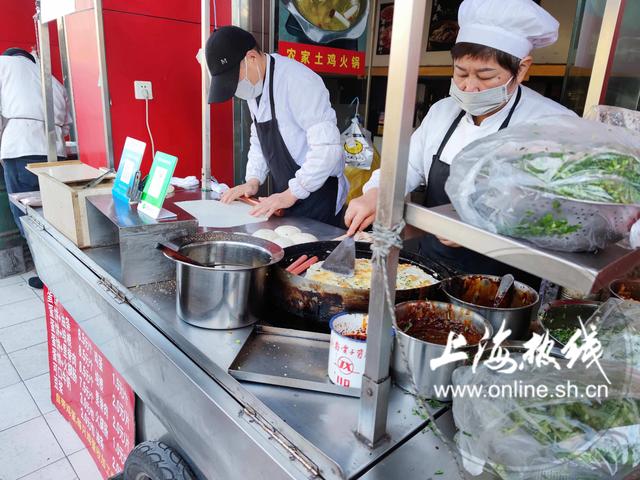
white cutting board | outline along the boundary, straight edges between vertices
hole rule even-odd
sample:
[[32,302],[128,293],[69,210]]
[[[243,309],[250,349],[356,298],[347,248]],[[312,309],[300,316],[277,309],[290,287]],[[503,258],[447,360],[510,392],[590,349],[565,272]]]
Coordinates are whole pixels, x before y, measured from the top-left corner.
[[187,212],[198,220],[199,226],[213,228],[230,228],[253,223],[257,223],[267,221],[267,217],[255,217],[248,214],[253,207],[242,202],[235,201],[230,204],[224,204],[217,200],[196,200],[192,201],[176,202],[176,205]]

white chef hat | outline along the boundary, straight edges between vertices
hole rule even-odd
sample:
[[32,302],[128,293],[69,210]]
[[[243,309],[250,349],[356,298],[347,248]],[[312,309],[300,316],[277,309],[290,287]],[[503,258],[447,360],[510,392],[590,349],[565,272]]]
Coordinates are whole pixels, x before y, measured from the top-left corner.
[[455,43],[468,42],[488,46],[508,53],[518,58],[522,58],[526,56],[534,49],[553,44],[557,40],[559,24],[557,20],[532,0],[464,0],[459,8],[458,21],[460,29]]

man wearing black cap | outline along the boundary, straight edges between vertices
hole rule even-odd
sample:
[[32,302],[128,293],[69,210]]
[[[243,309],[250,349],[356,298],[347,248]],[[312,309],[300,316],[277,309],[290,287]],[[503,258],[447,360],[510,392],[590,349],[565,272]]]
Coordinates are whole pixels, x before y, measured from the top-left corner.
[[[32,55],[21,48],[11,48],[0,54],[0,159],[3,165],[5,182],[8,194],[39,190],[38,178],[26,169],[26,164],[47,161],[47,139],[44,127],[44,110],[41,90],[40,69]],[[65,158],[64,136],[68,135],[71,118],[64,87],[54,77],[53,82],[54,116],[56,126],[57,152],[59,158]],[[21,234],[25,236],[19,218],[24,214],[11,204],[12,214]],[[28,284],[34,288],[42,288],[42,283],[38,277],[31,277]]]
[[226,191],[221,200],[227,204],[242,196],[254,196],[269,173],[276,193],[261,200],[251,213],[257,216],[270,216],[278,209],[286,209],[287,214],[315,219],[327,223],[337,224],[341,222],[339,213],[345,201],[348,187],[344,174],[344,167],[335,112],[330,106],[329,93],[321,78],[307,67],[291,59],[275,54],[267,55],[262,52],[251,34],[237,27],[227,26],[216,30],[208,40],[205,51],[207,63],[212,77],[212,84],[209,96],[209,103],[224,102],[234,96],[246,100],[253,119],[245,183]]

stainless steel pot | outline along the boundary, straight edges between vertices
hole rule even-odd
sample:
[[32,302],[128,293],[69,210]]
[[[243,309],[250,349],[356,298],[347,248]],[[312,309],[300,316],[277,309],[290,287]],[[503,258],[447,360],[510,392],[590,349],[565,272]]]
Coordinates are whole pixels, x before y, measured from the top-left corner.
[[[515,282],[508,302],[509,308],[497,308],[487,306],[495,296],[501,277],[496,276],[471,274],[452,277],[440,283],[444,295],[454,304],[475,311],[488,320],[492,327],[494,333],[498,332],[503,321],[506,328],[512,330],[508,340],[521,340],[530,338],[529,332],[532,320],[536,317],[539,305],[539,297],[536,291],[523,283]],[[473,296],[477,299],[472,301]]]
[[[442,302],[431,302],[418,300],[401,303],[396,306],[396,322],[399,327],[396,331],[391,368],[392,377],[397,385],[408,392],[427,398],[446,401],[451,399],[451,395],[444,395],[436,393],[436,387],[445,389],[450,385],[453,372],[457,367],[464,365],[464,359],[441,366],[435,370],[431,370],[430,361],[441,356],[445,350],[445,345],[420,340],[402,331],[403,326],[410,322],[414,322],[426,319],[431,316],[446,318],[451,327],[472,326],[481,338],[487,331],[492,335],[492,327],[482,316],[470,310]],[[471,344],[467,350],[474,350]]]
[[244,234],[221,232],[208,232],[203,234],[172,241],[179,247],[180,253],[202,265],[196,265],[173,259],[176,263],[176,307],[179,318],[192,325],[209,329],[233,329],[254,324],[264,307],[264,293],[269,266],[281,260],[284,254],[282,248],[271,242]]
[[368,19],[369,9],[369,0],[359,0],[360,6],[360,10],[355,20],[348,29],[336,31],[323,29],[312,23],[299,11],[296,0],[284,0],[284,3],[291,14],[298,22],[301,28],[307,37],[314,42],[323,44],[335,41],[341,39],[356,39],[362,36],[366,28]]

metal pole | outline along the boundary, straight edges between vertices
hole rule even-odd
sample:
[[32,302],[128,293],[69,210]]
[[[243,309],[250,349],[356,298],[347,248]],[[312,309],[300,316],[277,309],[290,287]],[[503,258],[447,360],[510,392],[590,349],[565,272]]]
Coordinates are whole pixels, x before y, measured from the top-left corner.
[[40,60],[41,89],[43,102],[44,114],[44,123],[45,133],[47,140],[47,162],[57,162],[57,147],[55,117],[53,95],[53,88],[50,45],[49,30],[48,23],[41,23],[40,13],[38,10],[38,19],[37,23],[39,40]]
[[[389,230],[402,221],[410,139],[412,128],[426,4],[426,0],[398,0],[394,10],[392,40],[385,111],[385,135],[382,152],[381,179],[377,208],[376,223]],[[366,363],[362,384],[357,436],[360,440],[373,447],[386,437],[386,427],[389,391],[390,387],[389,368],[392,338],[391,334],[392,322],[385,299],[385,283],[382,269],[375,263],[373,274],[370,300]],[[386,266],[392,306],[395,299],[395,282],[399,250],[394,247],[386,260]]]
[[626,0],[607,0],[604,13],[595,55],[593,67],[585,104],[584,115],[588,114],[594,107],[600,104],[603,96],[607,81],[607,78],[610,73],[612,60],[614,55],[617,42],[617,36],[624,11]]
[[378,4],[378,0],[370,0],[373,4],[371,8],[369,22],[369,32],[367,58],[367,73],[365,97],[364,127],[369,130],[371,130],[369,127],[370,93],[371,93],[372,75],[372,64],[375,48],[375,39],[376,27],[374,23],[377,17]]
[[104,30],[102,0],[95,0],[94,3],[95,12],[96,32],[99,62],[99,80],[101,88],[101,95],[103,114],[105,142],[105,151],[108,168],[115,168],[114,154],[113,149],[111,119],[110,108],[111,104],[110,99],[110,94],[108,82],[108,73],[106,61],[106,54]]
[[202,50],[201,73],[202,99],[202,180],[201,178],[202,191],[211,191],[211,108],[208,102],[208,94],[210,86],[208,67],[204,57],[205,47],[211,32],[211,17],[210,0],[201,0],[201,46]]
[[61,59],[62,72],[63,76],[63,83],[66,91],[73,123],[70,132],[70,140],[76,142],[77,142],[77,131],[75,105],[74,101],[72,83],[69,59],[69,54],[67,41],[65,20],[63,16],[57,19],[58,35]]

